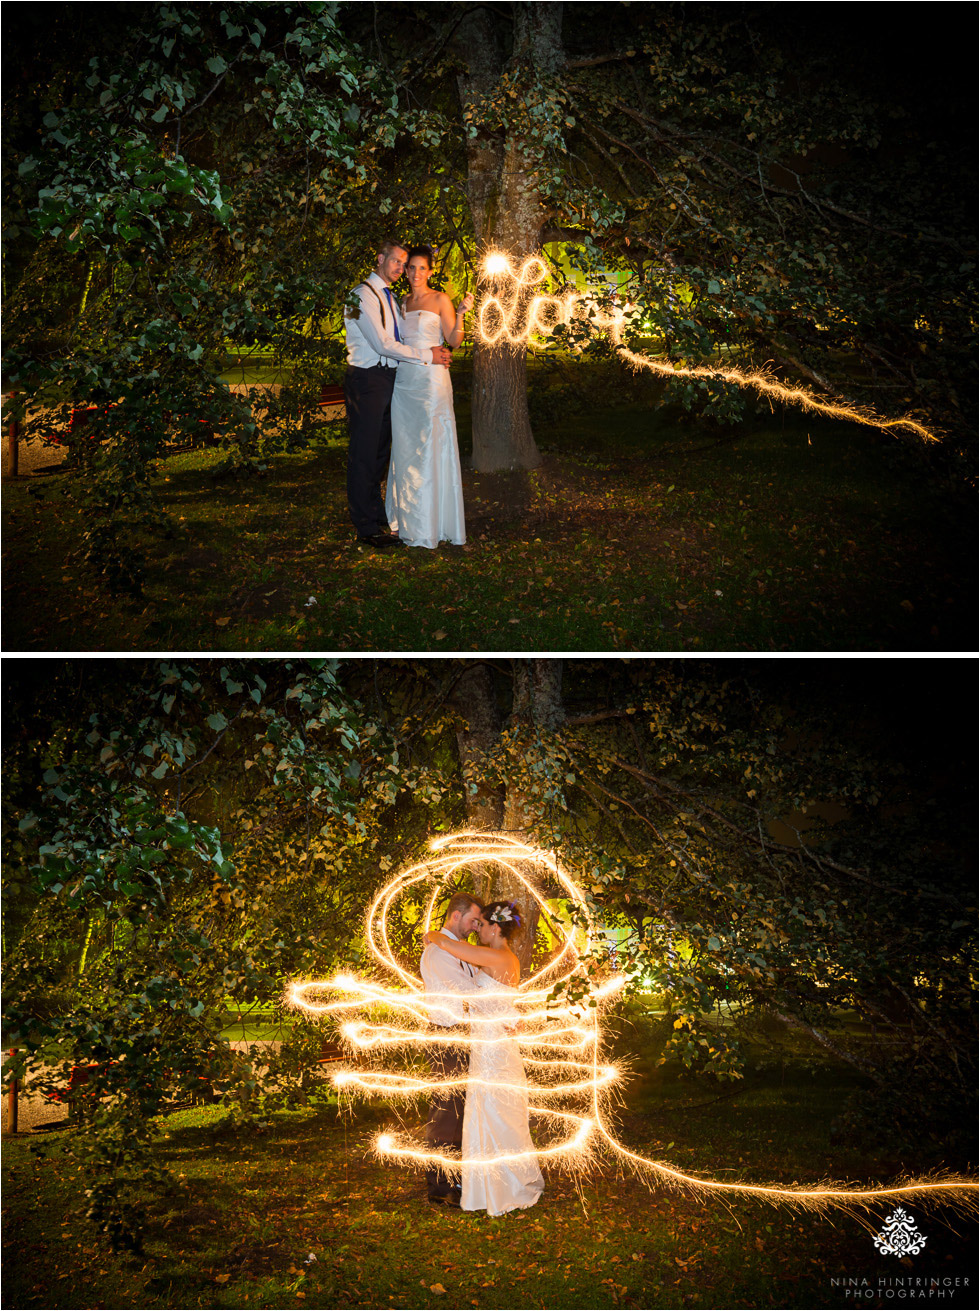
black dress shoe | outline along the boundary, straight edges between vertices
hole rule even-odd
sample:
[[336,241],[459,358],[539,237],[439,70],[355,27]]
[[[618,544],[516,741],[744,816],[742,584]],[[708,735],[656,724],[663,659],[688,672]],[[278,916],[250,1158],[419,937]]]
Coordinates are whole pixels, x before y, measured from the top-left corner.
[[382,549],[394,546],[402,546],[403,544],[399,537],[381,532],[368,535],[362,535],[358,537],[359,542],[371,545],[376,548]]

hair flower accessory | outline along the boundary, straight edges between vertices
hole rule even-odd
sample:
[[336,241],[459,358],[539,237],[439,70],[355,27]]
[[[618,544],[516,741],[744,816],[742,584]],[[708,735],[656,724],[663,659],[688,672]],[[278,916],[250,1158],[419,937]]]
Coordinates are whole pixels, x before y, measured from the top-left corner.
[[492,912],[489,918],[491,923],[496,923],[500,924],[512,922],[519,926],[520,924],[520,916],[514,903],[505,903],[496,907]]

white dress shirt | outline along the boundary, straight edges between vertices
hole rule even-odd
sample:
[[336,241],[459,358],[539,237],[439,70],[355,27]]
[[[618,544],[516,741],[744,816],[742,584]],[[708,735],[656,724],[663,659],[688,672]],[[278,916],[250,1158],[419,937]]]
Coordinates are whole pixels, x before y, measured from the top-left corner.
[[344,317],[348,363],[351,367],[368,368],[377,366],[396,367],[400,360],[431,364],[431,349],[414,348],[394,338],[393,316],[398,314],[397,302],[392,295],[390,303],[386,293],[388,286],[377,272],[373,272],[364,280],[374,291],[361,284],[354,290],[361,303],[361,314],[355,318],[346,313]]
[[[426,947],[421,959],[420,968],[426,991],[425,995],[430,1022],[436,1025],[451,1026],[468,1023],[464,999],[465,994],[481,991],[475,980],[475,969],[466,962],[459,960],[432,943]],[[441,932],[456,941],[461,940],[448,929],[443,928]]]

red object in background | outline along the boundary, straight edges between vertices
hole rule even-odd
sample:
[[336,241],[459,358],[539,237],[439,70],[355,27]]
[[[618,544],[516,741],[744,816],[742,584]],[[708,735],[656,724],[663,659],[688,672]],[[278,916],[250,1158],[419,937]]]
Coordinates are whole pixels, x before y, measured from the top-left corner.
[[[8,1132],[15,1135],[18,1131],[18,1105],[19,1083],[17,1078],[13,1077],[10,1082],[8,1090]],[[11,1062],[16,1058],[16,1048],[11,1048],[10,1053]]]
[[46,1100],[58,1103],[67,1103],[70,1118],[74,1112],[74,1108],[80,1096],[98,1097],[98,1089],[93,1087],[87,1094],[79,1091],[96,1080],[97,1076],[105,1070],[108,1066],[96,1064],[74,1065],[70,1073],[68,1085],[45,1095]]
[[[89,428],[88,437],[96,441],[97,435],[93,422],[97,416],[106,414],[113,406],[72,406],[68,430],[70,436]],[[47,436],[46,440],[53,444],[64,445],[66,441],[61,433],[55,432]]]
[[71,1070],[67,1087],[48,1094],[48,1100],[61,1101],[65,1100],[80,1088],[86,1085],[106,1067],[97,1064],[75,1065]]
[[[71,436],[82,432],[92,440],[99,440],[98,428],[95,419],[106,417],[111,409],[117,408],[114,403],[101,406],[97,405],[77,406],[72,407],[68,431]],[[53,434],[47,439],[55,444],[64,445],[64,438],[58,434]],[[197,423],[210,428],[208,420],[198,418]],[[164,414],[164,421],[169,423],[173,416],[168,412]]]
[[72,407],[69,432],[73,434],[87,428],[90,429],[89,435],[93,440],[96,435],[93,429],[93,420],[100,415],[107,415],[112,406],[99,407],[99,406]]

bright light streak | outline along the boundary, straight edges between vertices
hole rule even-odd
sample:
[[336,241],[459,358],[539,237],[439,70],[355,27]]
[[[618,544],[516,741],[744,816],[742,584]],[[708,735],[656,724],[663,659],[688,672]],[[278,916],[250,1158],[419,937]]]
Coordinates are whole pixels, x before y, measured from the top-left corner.
[[[489,1166],[535,1157],[577,1171],[591,1166],[599,1147],[649,1180],[702,1193],[745,1197],[812,1209],[834,1206],[852,1210],[896,1199],[944,1202],[975,1210],[978,1182],[962,1177],[912,1179],[891,1187],[851,1188],[831,1184],[789,1188],[693,1176],[628,1149],[613,1134],[608,1115],[608,1091],[621,1077],[616,1065],[599,1063],[604,1038],[603,1005],[625,986],[622,974],[590,983],[585,1004],[547,1004],[551,988],[577,974],[585,981],[581,959],[592,947],[591,929],[584,933],[584,951],[577,951],[571,934],[559,925],[560,938],[552,959],[522,984],[518,994],[481,990],[481,996],[503,996],[522,1009],[518,1038],[529,1077],[527,1091],[534,1099],[562,1097],[589,1101],[577,1111],[532,1104],[532,1114],[565,1126],[565,1137],[536,1146],[534,1150],[490,1159],[470,1158],[465,1164]],[[367,913],[366,939],[377,963],[402,982],[398,989],[343,973],[330,980],[295,983],[288,992],[290,1003],[314,1015],[361,1008],[396,1009],[403,1023],[347,1021],[340,1031],[355,1052],[395,1046],[421,1052],[439,1042],[474,1046],[503,1040],[482,1036],[482,1025],[498,1022],[474,1015],[469,1040],[428,1027],[428,1015],[439,1008],[439,997],[426,998],[422,978],[404,968],[394,955],[386,920],[401,894],[427,883],[427,906],[419,930],[427,931],[434,908],[467,866],[501,865],[523,886],[529,899],[545,904],[522,868],[541,867],[585,915],[585,894],[548,853],[527,846],[506,835],[461,832],[433,841],[433,857],[398,874],[378,893]],[[447,1087],[490,1086],[502,1092],[523,1091],[523,1086],[477,1079],[468,1075],[443,1081],[418,1074],[342,1068],[331,1077],[336,1088],[358,1094],[412,1099]],[[423,1148],[414,1140],[383,1132],[374,1143],[378,1155],[430,1168],[437,1165],[458,1178],[462,1159]],[[331,992],[344,994],[339,1001],[323,1003],[321,995]],[[585,1061],[573,1058],[584,1049],[589,1053]]]
[[[396,1029],[389,1026],[352,1023],[341,1027],[341,1034],[351,1045],[361,1050],[367,1050],[379,1046],[401,1046],[418,1043],[419,1030]],[[516,1038],[522,1047],[532,1046],[539,1049],[558,1049],[566,1051],[589,1046],[593,1040],[593,1030],[573,1025],[562,1028],[549,1029],[542,1035],[523,1033]],[[454,1033],[442,1036],[436,1031],[425,1030],[426,1046],[444,1045],[459,1046],[459,1036]],[[468,1042],[469,1047],[478,1046],[497,1045],[499,1038],[481,1038],[471,1032]],[[568,1034],[568,1041],[556,1040]],[[493,995],[488,989],[482,995]],[[485,1024],[493,1021],[479,1020]],[[559,1013],[557,1007],[553,1014]]]
[[664,377],[686,377],[694,379],[711,379],[731,383],[751,390],[771,401],[797,406],[806,412],[886,431],[904,431],[912,433],[926,441],[937,442],[939,437],[912,418],[884,419],[869,407],[859,407],[840,400],[823,400],[804,387],[787,387],[769,374],[759,370],[748,373],[732,368],[672,365],[619,345],[616,351],[637,371],[644,369]]
[[486,257],[484,264],[484,271],[491,276],[505,272],[511,266],[507,256],[500,253],[492,253]]
[[477,338],[486,346],[525,348],[534,338],[546,338],[559,326],[569,327],[577,318],[596,332],[605,332],[616,351],[635,371],[644,369],[663,377],[719,381],[746,388],[773,402],[797,406],[804,411],[889,432],[909,432],[930,443],[941,439],[929,429],[912,418],[884,419],[869,407],[854,405],[841,399],[823,399],[803,386],[786,386],[764,370],[744,371],[734,368],[675,365],[627,348],[622,341],[628,307],[604,308],[592,297],[570,289],[559,296],[536,293],[534,289],[547,280],[549,268],[539,256],[528,257],[517,271],[507,254],[494,250],[484,259],[483,272],[492,285],[477,305]]

